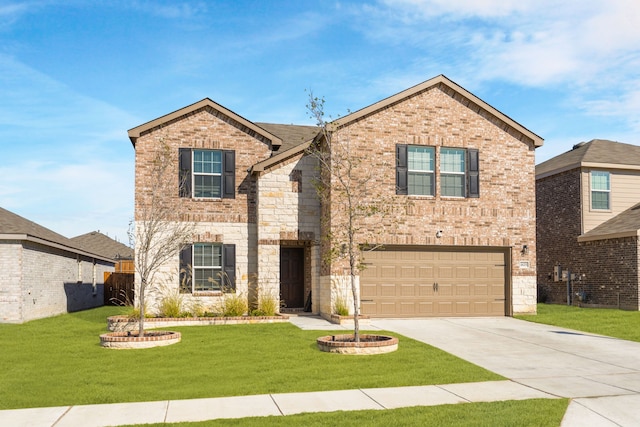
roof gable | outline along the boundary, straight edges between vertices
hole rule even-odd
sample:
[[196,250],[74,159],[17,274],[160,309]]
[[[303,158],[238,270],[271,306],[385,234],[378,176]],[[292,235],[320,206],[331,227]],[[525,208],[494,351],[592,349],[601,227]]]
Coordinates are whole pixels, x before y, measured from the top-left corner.
[[640,146],[607,140],[595,139],[588,142],[582,142],[576,145],[569,151],[546,161],[536,166],[536,179],[542,178],[580,167],[602,167],[624,169],[640,169]]
[[503,129],[522,141],[529,141],[533,143],[535,147],[543,146],[544,139],[537,135],[458,85],[442,74],[371,105],[334,121],[329,124],[329,130],[335,130],[375,113],[390,106],[394,105],[434,87],[439,87],[442,91],[463,104],[477,113],[485,112],[491,116],[504,124]]
[[128,131],[128,135],[134,147],[138,138],[143,134],[161,126],[177,120],[187,115],[203,109],[209,108],[221,118],[247,133],[270,144],[275,147],[279,147],[282,143],[282,139],[261,127],[228,109],[216,103],[208,98],[204,99],[188,106],[133,128]]

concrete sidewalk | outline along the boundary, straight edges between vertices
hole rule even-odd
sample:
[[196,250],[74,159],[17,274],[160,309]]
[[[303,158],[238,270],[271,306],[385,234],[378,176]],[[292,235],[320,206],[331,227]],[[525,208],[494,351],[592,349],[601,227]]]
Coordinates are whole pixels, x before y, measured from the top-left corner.
[[291,415],[306,412],[323,412],[361,410],[379,410],[415,406],[428,406],[448,404],[541,398],[554,398],[554,396],[511,381],[490,382],[404,387],[261,395],[202,399],[109,404],[9,410],[0,411],[0,426],[17,427],[100,427],[130,424],[163,423],[203,421],[212,419]]

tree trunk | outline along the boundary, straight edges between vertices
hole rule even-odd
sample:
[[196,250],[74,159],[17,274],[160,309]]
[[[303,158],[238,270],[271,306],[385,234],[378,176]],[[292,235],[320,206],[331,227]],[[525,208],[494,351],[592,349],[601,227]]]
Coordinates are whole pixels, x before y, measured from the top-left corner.
[[144,334],[144,330],[145,308],[145,284],[146,280],[142,278],[139,293],[139,327],[138,336],[143,338]]

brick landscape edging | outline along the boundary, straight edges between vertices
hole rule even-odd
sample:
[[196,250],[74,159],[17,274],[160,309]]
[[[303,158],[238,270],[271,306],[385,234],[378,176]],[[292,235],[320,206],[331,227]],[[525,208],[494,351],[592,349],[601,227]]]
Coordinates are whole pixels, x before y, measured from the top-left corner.
[[177,343],[181,341],[181,333],[173,331],[160,331],[148,332],[146,336],[140,337],[136,334],[129,331],[123,331],[119,332],[112,332],[100,335],[101,347],[120,349],[138,349],[165,346]]
[[380,354],[396,351],[398,347],[398,338],[384,335],[376,335],[364,334],[360,335],[361,341],[357,343],[353,341],[348,341],[354,336],[351,334],[345,334],[341,335],[334,335],[324,336],[317,339],[318,348],[322,351],[333,353],[361,355]]
[[[275,316],[249,316],[227,317],[196,317],[174,318],[146,318],[144,322],[145,326],[145,330],[158,328],[188,326],[203,326],[226,325],[249,324],[272,323],[282,323],[289,322],[289,317],[285,315],[277,315]],[[107,318],[107,330],[114,332],[119,332],[134,331],[138,329],[138,321],[125,316],[111,316]]]

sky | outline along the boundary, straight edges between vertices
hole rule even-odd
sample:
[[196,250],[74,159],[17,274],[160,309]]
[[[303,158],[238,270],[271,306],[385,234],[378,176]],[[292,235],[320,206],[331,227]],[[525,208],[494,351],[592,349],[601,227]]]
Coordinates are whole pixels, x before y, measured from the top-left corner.
[[364,107],[438,75],[444,75],[546,140],[536,152],[537,164],[571,149],[574,144],[598,138],[640,145],[640,2],[636,0],[463,0],[278,1],[238,0],[225,1],[135,0],[90,1],[0,0],[0,206],[70,238],[97,230],[127,245],[127,230],[133,217],[134,151],[127,130],[207,97],[251,121],[291,124],[314,124],[305,108],[309,92],[326,99],[325,110],[333,119]]

